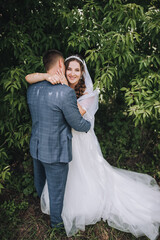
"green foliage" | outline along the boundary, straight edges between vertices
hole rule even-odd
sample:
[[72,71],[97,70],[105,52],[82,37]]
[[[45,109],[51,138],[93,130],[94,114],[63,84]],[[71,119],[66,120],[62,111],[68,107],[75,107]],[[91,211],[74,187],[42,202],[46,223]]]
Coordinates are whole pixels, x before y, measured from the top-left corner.
[[158,20],[160,16],[160,12],[156,8],[152,7],[146,13],[143,17],[142,29],[143,35],[141,33],[141,43],[141,47],[138,51],[142,54],[137,57],[138,65],[138,70],[140,70],[135,73],[135,77],[128,83],[131,87],[121,89],[126,92],[125,95],[125,100],[129,107],[129,115],[134,115],[135,119],[135,124],[137,125],[140,123],[146,122],[149,118],[152,121],[157,122],[156,127],[158,127],[158,123],[160,115],[160,74],[159,70],[160,62],[160,45],[158,39],[160,35],[160,25]]
[[[97,113],[96,118],[95,131],[100,143],[101,149],[104,157],[110,164],[121,168],[133,170],[145,173],[152,174],[158,178],[159,178],[159,154],[160,152],[158,148],[159,142],[156,131],[153,133],[153,129],[149,129],[147,124],[142,127],[136,127],[135,129],[132,119],[128,118],[125,110],[123,109],[116,110],[121,107],[118,105],[113,109],[109,109],[111,110],[105,113],[106,105],[104,104],[100,106],[100,111]],[[109,106],[106,107],[109,108]]]
[[31,162],[29,158],[28,162],[27,160],[23,162],[24,173],[22,177],[22,190],[24,195],[27,196],[31,194],[33,194],[33,196],[36,196],[35,191],[33,178],[32,167],[31,169],[32,165],[32,160]]
[[157,123],[158,123],[160,115],[160,90],[158,90],[160,87],[160,75],[157,73],[146,73],[146,75],[144,78],[140,78],[140,76],[130,82],[131,88],[124,88],[120,89],[126,91],[125,95],[125,99],[129,107],[129,116],[134,115],[135,117],[135,123],[136,127],[140,122],[142,124],[148,120],[148,118],[151,118],[153,124],[153,121],[157,121]]
[[16,237],[17,230],[17,226],[21,223],[20,214],[24,213],[27,210],[28,206],[28,202],[25,200],[21,200],[23,201],[13,199],[13,200],[4,201],[3,204],[0,205],[0,213],[1,211],[0,217],[1,225],[0,232],[0,236],[2,240],[11,239],[18,239],[17,235]]
[[1,192],[4,187],[4,182],[7,180],[9,180],[10,174],[9,170],[10,170],[9,166],[4,167],[4,168],[3,170],[1,164],[0,167],[0,194]]
[[6,200],[1,206],[1,211],[5,211],[5,214],[8,220],[8,221],[12,221],[17,218],[17,215],[19,211],[24,210],[28,208],[28,202],[24,201],[23,201],[20,203],[15,203],[15,200],[13,200],[11,201],[6,202]]
[[3,188],[4,190],[5,182],[6,181],[10,179],[10,166],[7,166],[6,163],[8,156],[4,147],[2,146],[4,145],[1,145],[0,150],[0,163],[1,161],[0,168],[0,195],[2,191]]

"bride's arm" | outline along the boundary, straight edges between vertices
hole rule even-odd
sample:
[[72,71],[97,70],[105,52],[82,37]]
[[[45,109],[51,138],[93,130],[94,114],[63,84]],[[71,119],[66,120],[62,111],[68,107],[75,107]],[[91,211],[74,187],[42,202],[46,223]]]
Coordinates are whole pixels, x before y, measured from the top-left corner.
[[56,84],[60,84],[59,83],[68,85],[68,83],[63,73],[63,77],[62,75],[61,73],[60,75],[58,70],[57,73],[53,75],[52,75],[48,73],[36,73],[28,74],[25,78],[26,81],[30,84],[31,84],[42,81],[46,80],[47,81],[54,85]]
[[46,73],[31,73],[33,74],[28,74],[25,78],[26,81],[30,84],[31,84],[45,80],[47,80],[52,76],[50,74]]

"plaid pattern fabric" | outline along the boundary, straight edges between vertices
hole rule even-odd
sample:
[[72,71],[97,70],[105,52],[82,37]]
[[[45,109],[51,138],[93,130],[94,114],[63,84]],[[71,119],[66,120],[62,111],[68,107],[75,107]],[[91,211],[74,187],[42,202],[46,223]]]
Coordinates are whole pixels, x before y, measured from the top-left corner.
[[68,162],[72,160],[72,140],[71,127],[78,131],[87,132],[90,128],[90,123],[82,118],[79,112],[77,105],[77,101],[76,96],[74,90],[69,87],[65,85],[57,84],[59,85],[53,85],[46,81],[43,81],[38,83],[30,85],[27,92],[27,100],[29,107],[32,119],[32,130],[30,142],[30,152],[32,157],[46,163],[63,162]]

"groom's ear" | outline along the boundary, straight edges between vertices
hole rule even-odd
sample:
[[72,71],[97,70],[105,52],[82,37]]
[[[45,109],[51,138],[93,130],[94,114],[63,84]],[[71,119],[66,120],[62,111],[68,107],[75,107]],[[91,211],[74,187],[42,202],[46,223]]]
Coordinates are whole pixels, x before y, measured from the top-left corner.
[[59,60],[59,67],[63,73],[65,73],[65,69],[64,60],[65,59],[61,58]]
[[59,67],[62,68],[63,68],[64,64],[64,59],[60,58],[59,61]]

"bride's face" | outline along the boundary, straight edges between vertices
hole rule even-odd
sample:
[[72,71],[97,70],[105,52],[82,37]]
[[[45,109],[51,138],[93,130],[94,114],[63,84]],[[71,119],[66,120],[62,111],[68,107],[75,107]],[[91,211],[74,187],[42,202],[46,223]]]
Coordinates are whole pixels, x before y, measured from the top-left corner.
[[70,85],[71,86],[75,86],[77,84],[80,79],[82,74],[80,65],[77,61],[73,60],[75,61],[71,61],[69,64],[67,69],[66,70],[66,76],[68,81]]

